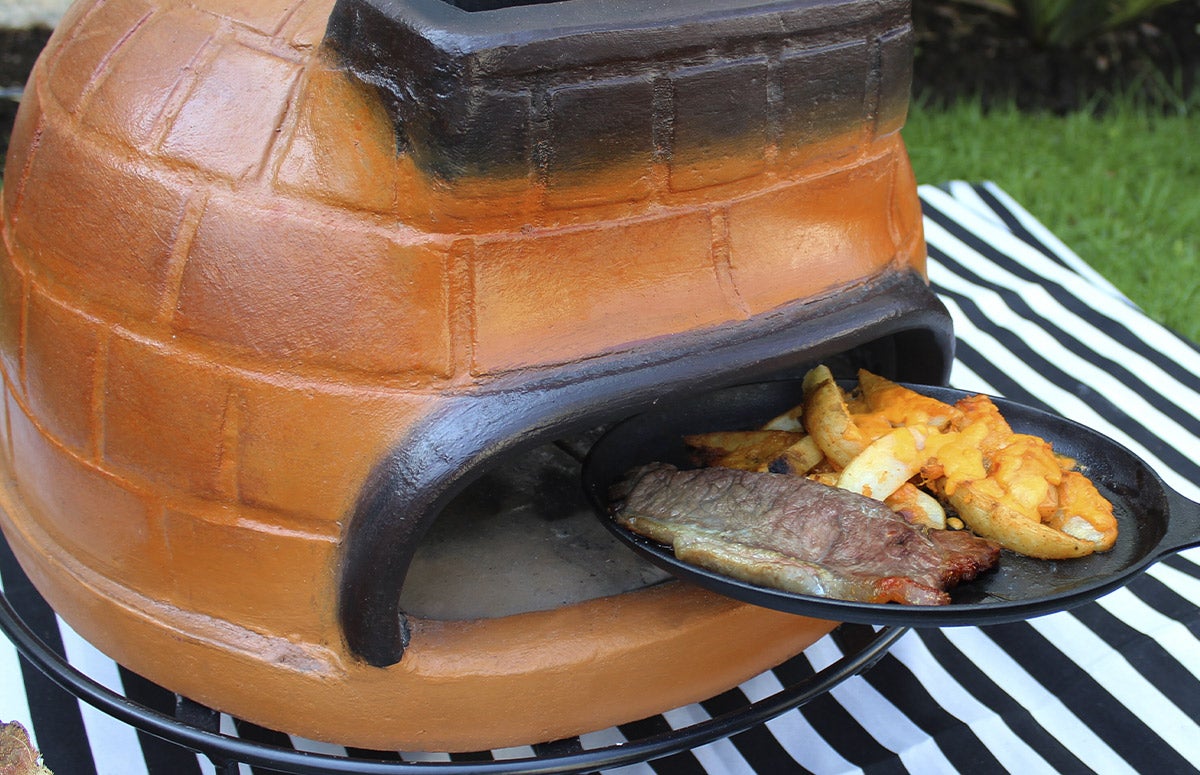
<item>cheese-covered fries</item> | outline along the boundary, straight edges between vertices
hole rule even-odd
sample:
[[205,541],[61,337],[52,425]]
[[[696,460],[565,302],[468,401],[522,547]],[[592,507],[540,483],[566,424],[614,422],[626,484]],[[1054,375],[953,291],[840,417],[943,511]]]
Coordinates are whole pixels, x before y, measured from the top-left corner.
[[857,390],[843,391],[827,367],[817,366],[803,380],[803,402],[733,444],[729,434],[704,434],[686,438],[705,464],[808,476],[885,502],[910,520],[936,529],[963,524],[977,534],[1021,554],[1044,559],[1072,558],[1110,549],[1118,537],[1111,505],[1087,478],[1041,438],[1014,432],[989,397],[976,395],[948,404],[861,369]]

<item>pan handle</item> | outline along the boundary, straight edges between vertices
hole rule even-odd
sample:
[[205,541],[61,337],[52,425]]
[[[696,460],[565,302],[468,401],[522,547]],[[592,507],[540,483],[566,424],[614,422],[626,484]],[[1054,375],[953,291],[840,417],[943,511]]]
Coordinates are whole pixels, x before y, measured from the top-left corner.
[[1165,487],[1167,497],[1168,527],[1157,549],[1155,560],[1195,546],[1200,546],[1200,503],[1195,502],[1169,487]]

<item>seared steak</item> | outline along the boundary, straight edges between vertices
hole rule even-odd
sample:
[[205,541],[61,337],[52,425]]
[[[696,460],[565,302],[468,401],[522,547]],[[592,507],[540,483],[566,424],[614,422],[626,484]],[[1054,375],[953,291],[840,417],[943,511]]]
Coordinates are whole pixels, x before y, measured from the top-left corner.
[[857,601],[936,605],[949,603],[947,589],[994,566],[999,557],[999,545],[962,531],[931,530],[910,524],[879,501],[795,476],[720,468],[682,470],[657,462],[637,470],[614,489],[614,518],[626,528],[673,547],[677,558],[739,579],[792,592]]

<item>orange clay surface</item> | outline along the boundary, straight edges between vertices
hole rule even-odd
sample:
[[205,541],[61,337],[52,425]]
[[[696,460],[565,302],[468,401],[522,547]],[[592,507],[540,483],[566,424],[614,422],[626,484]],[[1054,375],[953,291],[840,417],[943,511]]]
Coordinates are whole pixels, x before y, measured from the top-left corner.
[[372,96],[346,78],[319,45],[331,2],[115,0],[77,3],[64,18],[32,75],[12,138],[2,199],[3,255],[0,259],[1,525],[23,566],[66,621],[118,661],[176,691],[270,727],[353,745],[457,750],[542,741],[636,718],[721,691],[805,648],[833,625],[764,611],[677,584],[517,617],[456,623],[416,620],[405,659],[390,668],[367,667],[347,652],[336,622],[335,595],[347,517],[371,468],[449,392],[465,393],[491,379],[587,359],[645,341],[753,318],[792,300],[825,295],[883,273],[925,269],[916,186],[898,135],[903,105],[834,132],[807,150],[732,144],[637,170],[613,170],[582,180],[426,180],[396,151],[389,121]]

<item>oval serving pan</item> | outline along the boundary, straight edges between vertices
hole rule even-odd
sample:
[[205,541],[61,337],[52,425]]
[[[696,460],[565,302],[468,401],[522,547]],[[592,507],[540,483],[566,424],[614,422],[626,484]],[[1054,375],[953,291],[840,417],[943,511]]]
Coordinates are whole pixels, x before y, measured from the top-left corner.
[[[1076,559],[1049,561],[1029,558],[1004,550],[998,568],[952,590],[950,605],[924,606],[863,603],[792,593],[748,583],[678,560],[670,548],[618,526],[609,513],[609,490],[627,471],[650,462],[667,462],[683,468],[695,467],[681,438],[686,434],[756,428],[803,400],[799,380],[781,380],[733,387],[687,399],[675,399],[612,426],[592,447],[583,465],[583,485],[602,522],[620,539],[654,563],[681,578],[742,601],[787,612],[851,623],[917,626],[976,625],[1015,621],[1076,606],[1126,584],[1151,564],[1172,553],[1200,543],[1200,506],[1169,488],[1149,466],[1120,444],[1076,422],[1021,404],[992,397],[1015,432],[1038,435],[1050,441],[1057,452],[1072,457],[1113,504],[1120,532],[1113,550]],[[950,403],[974,393],[939,387],[907,385],[917,391]]]

